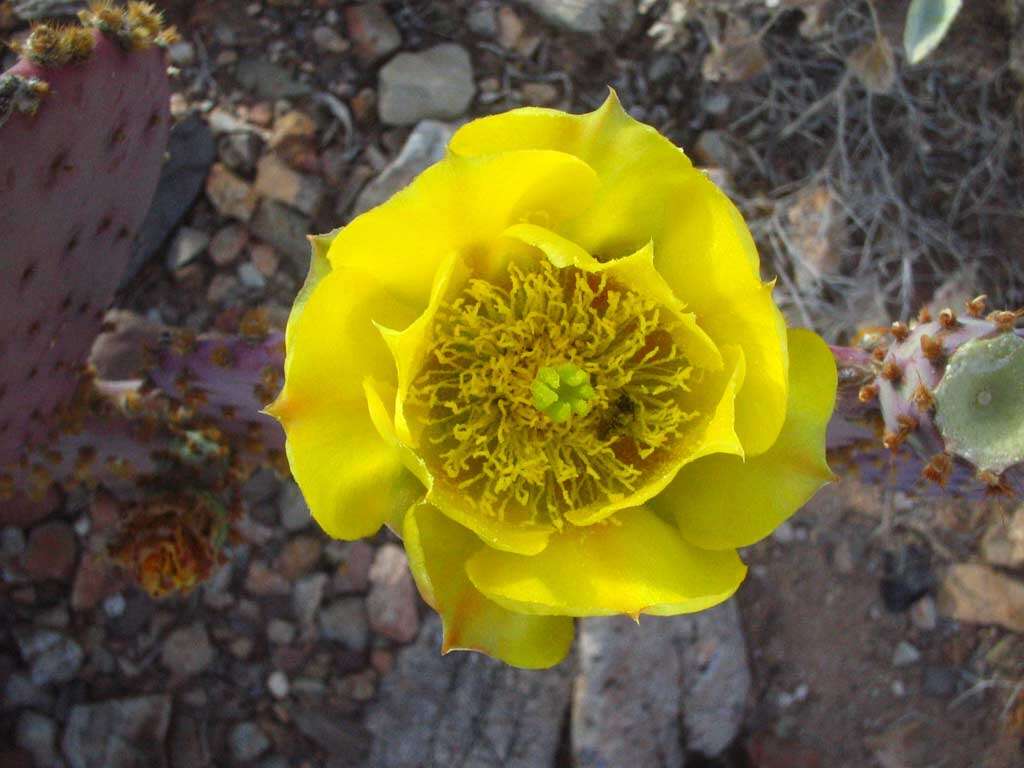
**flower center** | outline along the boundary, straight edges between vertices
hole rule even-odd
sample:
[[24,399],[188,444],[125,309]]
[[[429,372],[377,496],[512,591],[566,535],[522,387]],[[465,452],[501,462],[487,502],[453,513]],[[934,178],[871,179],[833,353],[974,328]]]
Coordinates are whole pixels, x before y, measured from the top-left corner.
[[700,374],[675,343],[676,316],[655,302],[605,276],[573,267],[557,268],[544,260],[529,269],[512,264],[498,282],[471,278],[457,296],[439,305],[431,326],[432,347],[421,370],[413,377],[406,400],[406,412],[419,435],[419,452],[437,482],[447,483],[477,513],[511,523],[549,523],[560,528],[566,515],[599,509],[636,492],[663,465],[697,413],[684,407],[683,397]]
[[596,394],[590,383],[590,376],[586,371],[569,362],[556,367],[546,366],[541,368],[532,383],[531,390],[535,407],[556,422],[564,422],[573,414],[584,417],[589,411],[589,402]]

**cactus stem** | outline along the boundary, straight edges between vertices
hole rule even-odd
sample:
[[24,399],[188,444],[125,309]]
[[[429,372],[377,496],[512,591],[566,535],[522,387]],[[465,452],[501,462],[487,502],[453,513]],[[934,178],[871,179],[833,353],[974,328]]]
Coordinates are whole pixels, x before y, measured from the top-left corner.
[[965,301],[965,308],[970,317],[979,319],[983,316],[986,306],[987,298],[988,298],[986,294],[980,294],[974,298]]
[[897,321],[892,323],[891,332],[895,339],[899,342],[901,342],[905,340],[909,334],[909,328],[902,322]]
[[942,363],[945,355],[941,341],[927,334],[922,334],[920,342],[922,353],[926,359],[934,364],[938,365]]
[[878,386],[873,384],[868,384],[861,387],[858,392],[858,400],[862,403],[868,403],[878,397]]
[[893,361],[887,361],[884,365],[881,371],[881,376],[887,380],[895,384],[900,382],[903,377],[903,372],[899,365]]
[[950,456],[944,453],[940,453],[933,456],[927,465],[922,469],[922,477],[941,486],[945,486],[949,479],[952,469],[952,460]]

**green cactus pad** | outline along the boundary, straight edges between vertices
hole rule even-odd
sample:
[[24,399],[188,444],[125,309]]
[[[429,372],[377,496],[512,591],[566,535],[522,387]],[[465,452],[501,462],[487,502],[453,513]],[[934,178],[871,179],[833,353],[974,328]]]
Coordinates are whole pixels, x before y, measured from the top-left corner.
[[998,473],[1024,460],[1024,340],[1013,333],[1006,333],[994,338],[974,340],[962,346],[951,358],[947,370],[935,392],[936,422],[949,451],[967,459],[980,469]]

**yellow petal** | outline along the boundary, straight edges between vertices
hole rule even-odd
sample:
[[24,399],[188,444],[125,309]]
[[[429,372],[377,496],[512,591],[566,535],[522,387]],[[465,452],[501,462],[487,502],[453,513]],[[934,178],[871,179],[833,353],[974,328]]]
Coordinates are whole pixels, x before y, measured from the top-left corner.
[[592,200],[597,184],[595,172],[579,159],[565,153],[532,150],[475,158],[449,157],[425,171],[413,183],[380,206],[360,216],[337,234],[327,255],[335,268],[345,268],[370,276],[397,301],[417,309],[412,316],[376,313],[373,319],[390,328],[404,328],[426,305],[437,270],[443,258],[454,252],[463,257],[478,276],[487,276],[498,235],[511,224],[529,221],[559,223],[578,214]]
[[573,638],[573,623],[569,617],[528,615],[511,611],[484,597],[470,582],[465,570],[466,560],[484,546],[477,537],[428,504],[419,504],[410,509],[405,519],[403,535],[411,569],[422,595],[440,614],[444,627],[444,652],[455,650],[476,650],[518,667],[544,669],[560,662],[568,652]]
[[788,335],[791,359],[789,400],[786,421],[776,443],[765,453],[745,461],[731,456],[709,456],[684,467],[669,486],[651,504],[663,514],[674,514],[684,537],[698,546],[717,549],[728,549],[748,545],[764,537],[808,500],[820,487],[832,479],[825,455],[825,431],[834,406],[837,377],[833,356],[823,341],[810,331],[794,330]]
[[368,376],[387,381],[394,376],[390,353],[372,326],[365,333],[362,327],[367,314],[387,301],[371,281],[350,280],[342,270],[332,269],[315,251],[310,276],[289,322],[286,339],[285,385],[279,397],[267,411],[282,423],[286,434],[286,450],[291,470],[305,497],[314,517],[331,537],[351,539],[371,535],[398,510],[404,510],[423,493],[422,484],[406,471],[399,452],[381,438],[371,419],[362,382]]
[[451,140],[450,151],[463,156],[484,155],[506,149],[548,149],[577,155],[597,172],[601,186],[590,208],[554,229],[600,260],[622,257],[653,241],[656,268],[716,343],[741,345],[747,362],[747,377],[736,408],[737,428],[748,456],[763,452],[774,442],[784,420],[787,376],[784,320],[760,281],[757,251],[742,218],[727,197],[690,163],[683,152],[652,128],[633,120],[621,107],[613,92],[599,110],[585,115],[570,115],[554,110],[527,108],[477,120],[462,127]]
[[747,570],[735,552],[701,550],[686,542],[675,528],[644,508],[629,509],[599,524],[581,528],[569,527],[552,537],[546,550],[535,556],[517,555],[486,548],[477,551],[468,561],[467,570],[472,584],[490,599],[512,610],[541,614],[579,616],[652,613],[663,615],[699,611],[727,599],[739,586]]

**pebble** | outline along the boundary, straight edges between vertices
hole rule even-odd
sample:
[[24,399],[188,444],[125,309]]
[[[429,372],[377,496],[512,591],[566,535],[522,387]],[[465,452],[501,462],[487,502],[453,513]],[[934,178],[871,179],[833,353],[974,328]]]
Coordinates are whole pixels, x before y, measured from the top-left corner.
[[210,241],[208,251],[213,262],[220,267],[225,267],[235,263],[248,241],[248,234],[244,227],[237,224],[230,224],[218,230]]
[[523,100],[527,105],[534,106],[550,106],[556,103],[559,98],[559,92],[558,88],[548,83],[538,82],[540,83],[524,83],[521,88]]
[[514,50],[522,38],[525,28],[525,24],[516,12],[510,6],[504,5],[497,12],[497,23],[498,29],[497,33],[498,43],[507,50]]
[[286,621],[279,619],[272,619],[267,626],[267,636],[270,642],[279,645],[285,645],[289,644],[295,639],[296,633],[296,629],[294,625]]
[[605,36],[615,39],[621,38],[631,27],[636,17],[636,3],[632,0],[521,0],[523,4],[551,23],[572,32],[598,36]]
[[498,33],[498,25],[495,4],[490,0],[482,0],[473,4],[467,13],[466,18],[467,28],[476,35],[486,38],[495,38]]
[[8,678],[3,688],[3,695],[0,699],[0,710],[13,710],[30,707],[38,710],[47,711],[53,706],[52,696],[46,691],[34,683],[28,675],[13,672]]
[[378,109],[381,120],[388,125],[411,125],[428,118],[445,120],[456,118],[464,114],[473,99],[475,88],[472,66],[469,55],[464,48],[455,44],[445,43],[420,52],[398,54],[381,69],[379,75],[379,96]]
[[287,697],[289,693],[290,687],[289,679],[283,671],[276,670],[269,675],[267,682],[267,687],[269,692],[277,699],[283,699]]
[[300,274],[305,274],[308,269],[310,254],[310,247],[306,238],[311,229],[311,223],[308,217],[288,206],[274,200],[264,199],[260,204],[252,224],[252,232],[291,260]]
[[237,761],[246,762],[257,759],[270,748],[270,741],[259,725],[253,722],[242,722],[234,726],[231,730],[229,740],[231,752]]
[[956,693],[959,683],[959,675],[956,670],[945,667],[928,666],[924,669],[922,677],[922,690],[925,695],[935,698],[949,698]]
[[30,578],[38,580],[52,579],[59,580],[68,580],[73,573],[77,554],[77,543],[75,534],[70,526],[62,522],[52,522],[38,526],[30,532],[22,561],[23,569]]
[[273,248],[265,244],[259,244],[254,246],[250,254],[250,260],[253,265],[264,277],[269,278],[276,274],[280,261],[276,253]]
[[330,542],[325,549],[325,557],[337,566],[332,586],[341,593],[361,592],[368,588],[370,581],[369,573],[374,557],[374,549],[367,543],[361,540],[353,542]]
[[82,647],[72,638],[54,630],[29,628],[15,631],[15,635],[22,657],[30,666],[30,680],[36,686],[67,682],[73,679],[81,667],[85,657]]
[[300,535],[294,537],[287,542],[275,562],[274,567],[286,578],[293,581],[309,572],[319,560],[323,546],[321,537],[315,536]]
[[938,614],[935,600],[931,595],[927,595],[912,605],[909,612],[911,621],[914,626],[922,631],[929,632],[936,629],[938,621]]
[[57,727],[56,723],[50,718],[32,711],[27,711],[22,713],[18,720],[15,735],[15,741],[17,745],[31,754],[36,765],[42,768],[50,768],[59,764],[59,760],[56,747]]
[[308,215],[314,214],[319,207],[324,195],[324,186],[322,180],[315,176],[298,173],[273,154],[267,154],[259,161],[255,186],[255,191],[264,197],[283,203]]
[[228,133],[220,137],[217,148],[218,158],[230,169],[247,176],[253,173],[262,148],[262,140],[253,131],[244,131]]
[[328,580],[327,574],[317,573],[299,580],[296,584],[292,596],[292,608],[293,614],[301,626],[306,627],[311,626],[320,607]]
[[215,305],[219,304],[225,301],[235,293],[238,287],[238,279],[233,275],[219,273],[212,276],[208,286],[206,295],[209,302]]
[[201,673],[211,665],[215,656],[215,650],[212,646],[205,626],[199,622],[177,629],[170,633],[164,641],[161,653],[161,664],[173,674],[183,676],[189,676]]
[[289,480],[283,484],[277,498],[277,504],[280,514],[281,523],[285,530],[292,532],[300,531],[308,528],[312,520],[310,511],[300,490],[294,481]]
[[383,7],[377,4],[359,4],[344,8],[344,14],[349,37],[352,41],[356,55],[365,64],[371,64],[386,57],[398,49],[401,44],[401,35]]
[[1012,568],[1017,568],[1024,565],[1024,505],[1020,505],[1011,516],[999,515],[986,532],[981,543],[981,555],[990,564]]
[[371,585],[366,605],[370,625],[375,632],[401,643],[407,643],[415,638],[419,628],[416,589],[410,573],[406,556],[401,548],[393,544],[386,544],[378,550],[369,573]]
[[224,216],[247,222],[251,220],[256,209],[257,197],[251,185],[233,173],[223,163],[214,163],[206,180],[206,195],[216,210]]
[[26,550],[26,538],[22,529],[14,526],[9,526],[4,528],[0,536],[0,558],[7,559],[12,559],[21,555]]
[[195,62],[195,49],[192,43],[186,40],[181,40],[169,46],[167,50],[169,59],[172,64],[179,67],[188,66]]
[[980,624],[997,624],[1016,632],[1024,632],[1024,582],[980,564],[962,563],[948,567],[941,582],[938,595],[938,611],[944,616],[966,622]]
[[257,98],[271,101],[287,98],[295,98],[308,95],[310,91],[310,86],[295,79],[289,71],[263,58],[255,57],[245,57],[238,62],[235,73],[236,78],[246,91]]
[[238,266],[236,271],[240,284],[247,289],[262,291],[266,286],[266,279],[256,266],[250,262],[244,262]]
[[164,745],[171,715],[171,701],[168,695],[151,695],[134,698],[125,698],[78,705],[71,708],[62,742],[63,753],[72,768],[137,768],[164,764]]
[[369,628],[366,609],[361,598],[343,598],[328,605],[319,612],[318,617],[321,634],[326,639],[335,641],[354,651],[364,651],[369,645]]
[[915,664],[921,659],[921,652],[916,646],[906,641],[901,641],[897,646],[894,651],[892,659],[892,663],[896,668],[910,666]]
[[246,591],[253,595],[259,596],[280,595],[287,595],[292,591],[287,579],[275,570],[268,567],[266,563],[255,559],[250,565],[246,576],[245,585]]
[[327,53],[340,54],[346,52],[350,47],[348,41],[329,26],[321,25],[314,28],[312,35],[313,41],[317,48]]
[[166,261],[166,266],[169,271],[173,272],[190,264],[206,251],[211,239],[207,232],[186,226],[179,229],[167,252]]

